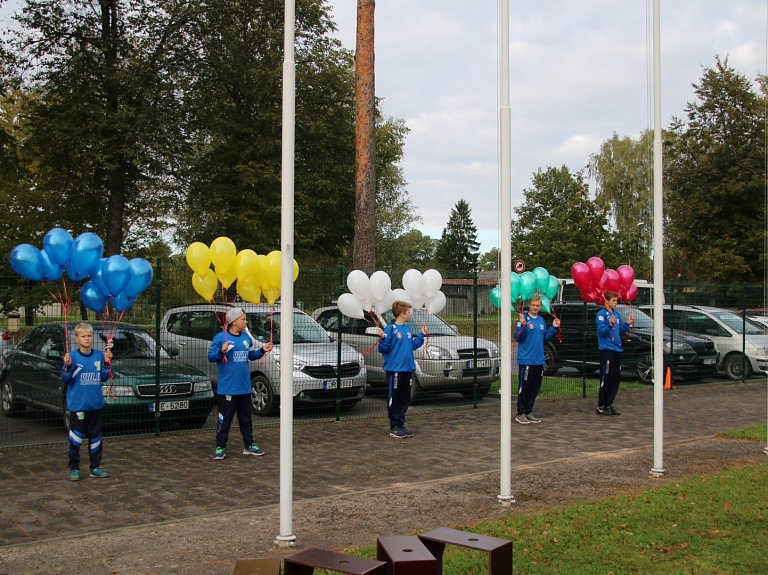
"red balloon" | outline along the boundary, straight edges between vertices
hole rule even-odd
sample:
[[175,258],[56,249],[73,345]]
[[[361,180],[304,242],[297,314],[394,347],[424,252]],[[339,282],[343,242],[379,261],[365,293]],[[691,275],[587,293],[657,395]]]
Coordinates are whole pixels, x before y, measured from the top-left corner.
[[589,268],[584,262],[577,262],[572,265],[571,271],[571,275],[574,280],[575,285],[581,290],[589,287],[591,283],[591,276]]
[[602,259],[598,257],[592,257],[587,261],[587,265],[589,269],[593,283],[598,284],[602,277],[605,270],[605,265]]
[[628,265],[622,265],[616,270],[620,279],[622,287],[629,288],[633,284],[635,277],[635,273],[632,267]]
[[611,269],[604,270],[604,272],[599,284],[601,289],[603,293],[607,291],[613,291],[618,293],[619,289],[621,286],[619,275],[616,271]]
[[636,285],[635,284],[631,284],[626,290],[626,298],[628,301],[632,301],[637,297],[638,293],[638,289]]
[[588,302],[594,302],[595,300],[595,292],[592,290],[580,290],[580,295],[583,301]]

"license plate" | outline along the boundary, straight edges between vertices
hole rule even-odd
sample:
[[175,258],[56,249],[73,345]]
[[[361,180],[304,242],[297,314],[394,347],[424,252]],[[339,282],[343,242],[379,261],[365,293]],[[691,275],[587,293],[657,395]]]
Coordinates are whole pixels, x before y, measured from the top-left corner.
[[[178,401],[164,401],[159,403],[160,408],[159,411],[166,411],[185,410],[189,409],[189,400],[180,400]],[[155,411],[154,406],[155,408],[155,403],[149,403],[149,411],[151,412]]]
[[716,363],[716,359],[714,358],[707,358],[709,359],[704,359],[703,364],[706,365],[713,365]]
[[[491,366],[491,359],[477,359],[477,368],[486,368]],[[466,368],[471,370],[474,366],[473,359],[466,362]]]
[[[328,390],[337,389],[337,381],[323,381],[324,389]],[[353,387],[353,381],[347,381],[341,380],[341,388],[349,388]]]

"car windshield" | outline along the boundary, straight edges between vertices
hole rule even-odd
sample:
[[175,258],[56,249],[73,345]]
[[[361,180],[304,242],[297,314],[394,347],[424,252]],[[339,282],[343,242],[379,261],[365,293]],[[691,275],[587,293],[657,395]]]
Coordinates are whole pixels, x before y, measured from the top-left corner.
[[[111,329],[105,330],[94,327],[94,347],[103,351],[106,349],[106,342],[111,336],[112,340],[112,352],[115,359],[154,359],[155,355],[156,345],[155,341],[146,331],[135,329],[123,329],[118,326],[113,333]],[[166,358],[170,357],[161,346],[161,357]]]
[[732,312],[723,310],[723,311],[710,312],[715,318],[731,329],[740,334],[745,333],[748,335],[756,335],[764,333],[764,328],[752,320],[748,318],[745,320],[740,316]]
[[[427,313],[424,309],[414,311],[408,324],[412,332],[416,334],[420,332],[424,324],[426,326],[430,336],[458,336],[457,332],[452,329],[448,324],[436,315]],[[395,320],[394,315],[391,310],[384,313],[384,320],[389,324]]]
[[[271,341],[276,344],[280,344],[281,313],[270,314],[266,313],[247,313],[247,325],[253,337],[262,342]],[[329,337],[325,330],[314,320],[306,314],[299,312],[293,312],[293,342],[298,343],[329,343]]]
[[622,321],[626,321],[630,314],[633,313],[635,318],[634,327],[641,328],[653,329],[653,319],[643,311],[635,307],[631,308],[620,303],[616,308],[620,315]]

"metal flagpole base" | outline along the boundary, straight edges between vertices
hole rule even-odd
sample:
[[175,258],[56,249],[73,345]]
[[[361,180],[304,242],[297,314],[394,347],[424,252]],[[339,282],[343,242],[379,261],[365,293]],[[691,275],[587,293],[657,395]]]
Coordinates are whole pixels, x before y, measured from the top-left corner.
[[656,477],[657,478],[662,477],[666,474],[666,470],[662,468],[661,469],[657,468],[652,468],[649,473],[652,477]]
[[767,455],[768,455],[768,447],[767,445],[763,452]]
[[513,495],[506,496],[504,495],[498,495],[497,498],[500,505],[505,506],[510,506],[515,503],[516,503],[516,501]]
[[291,535],[285,536],[278,535],[274,541],[274,545],[279,548],[285,549],[288,548],[292,548],[296,546],[296,539],[295,535]]

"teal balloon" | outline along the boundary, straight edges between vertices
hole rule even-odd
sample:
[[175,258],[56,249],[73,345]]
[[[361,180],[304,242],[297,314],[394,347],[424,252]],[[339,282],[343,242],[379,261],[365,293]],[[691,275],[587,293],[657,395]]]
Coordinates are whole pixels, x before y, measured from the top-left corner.
[[541,294],[542,302],[542,307],[541,309],[546,313],[551,313],[551,303],[550,298],[545,295]]
[[550,275],[546,269],[542,267],[537,267],[532,271],[536,277],[536,287],[540,293],[545,294],[549,285],[549,279]]
[[512,272],[511,277],[511,297],[513,305],[520,297],[520,275],[515,272]]
[[520,275],[520,293],[523,300],[526,301],[534,294],[536,290],[537,280],[536,276],[532,271],[527,271]]
[[547,288],[544,293],[550,300],[554,298],[558,295],[560,287],[559,281],[556,277],[549,275],[549,284]]
[[493,287],[490,292],[490,301],[493,306],[501,310],[501,287]]

